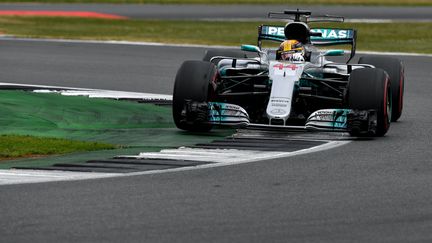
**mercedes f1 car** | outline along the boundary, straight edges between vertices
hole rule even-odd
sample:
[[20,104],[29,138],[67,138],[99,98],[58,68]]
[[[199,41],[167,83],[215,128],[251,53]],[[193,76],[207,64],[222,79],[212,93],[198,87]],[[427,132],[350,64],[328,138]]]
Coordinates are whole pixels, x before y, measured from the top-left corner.
[[[391,122],[397,121],[402,113],[404,85],[404,67],[401,61],[395,58],[380,56],[362,56],[356,64],[350,63],[355,54],[357,33],[355,29],[310,28],[308,22],[336,21],[343,22],[343,17],[331,16],[312,16],[310,11],[296,10],[287,10],[281,13],[269,13],[269,17],[288,20],[285,26],[260,25],[258,29],[258,45],[242,45],[241,50],[215,49],[208,50],[201,61],[185,61],[178,70],[175,81],[173,96],[173,118],[177,127],[189,131],[209,131],[214,125],[247,126],[252,125],[302,129],[309,130],[349,132],[352,136],[383,136],[388,131]],[[264,48],[262,44],[269,41],[282,43],[288,40],[294,40],[300,47],[302,58],[281,58],[283,50],[274,48]],[[349,60],[343,63],[329,61],[326,57],[344,55],[344,50],[319,50],[318,46],[351,45]]]

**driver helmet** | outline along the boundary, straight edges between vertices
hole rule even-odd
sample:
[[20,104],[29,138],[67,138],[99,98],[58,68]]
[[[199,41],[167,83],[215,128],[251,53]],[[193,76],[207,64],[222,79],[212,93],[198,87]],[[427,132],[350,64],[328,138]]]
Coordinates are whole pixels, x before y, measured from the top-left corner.
[[296,40],[285,40],[285,41],[281,43],[279,48],[277,51],[277,58],[278,60],[297,61],[304,61],[305,48],[304,47],[302,43]]

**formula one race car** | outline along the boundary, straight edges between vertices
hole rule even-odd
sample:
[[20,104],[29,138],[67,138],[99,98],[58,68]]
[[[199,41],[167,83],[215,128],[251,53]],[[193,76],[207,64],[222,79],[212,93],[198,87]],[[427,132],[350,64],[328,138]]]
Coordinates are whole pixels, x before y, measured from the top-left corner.
[[[207,51],[202,61],[185,61],[181,66],[176,76],[173,98],[173,116],[176,126],[181,129],[191,131],[208,131],[215,125],[246,126],[252,125],[311,130],[348,132],[354,136],[383,136],[388,131],[391,121],[397,121],[402,114],[404,82],[404,67],[401,61],[395,58],[379,56],[362,56],[357,64],[348,63],[355,56],[356,40],[356,29],[310,28],[307,23],[321,21],[336,21],[343,22],[343,17],[331,16],[311,16],[311,12],[299,10],[287,10],[281,13],[269,13],[269,17],[291,20],[284,26],[259,25],[258,46],[244,45],[237,51],[225,49],[212,49]],[[346,63],[331,62],[325,57],[345,55],[343,50],[319,50],[317,46],[341,45],[351,45],[350,57]],[[281,42],[279,48],[262,48],[263,41]]]

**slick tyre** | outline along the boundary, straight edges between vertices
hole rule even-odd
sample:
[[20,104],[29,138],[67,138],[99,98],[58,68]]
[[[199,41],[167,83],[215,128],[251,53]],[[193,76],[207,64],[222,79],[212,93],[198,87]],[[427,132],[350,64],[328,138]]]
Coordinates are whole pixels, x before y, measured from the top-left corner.
[[384,70],[376,68],[363,68],[359,69],[353,70],[350,76],[347,91],[347,101],[350,109],[367,110],[376,110],[377,114],[377,125],[375,134],[368,133],[366,134],[361,134],[357,131],[352,131],[350,135],[357,136],[365,135],[368,136],[384,136],[390,127],[392,107],[391,88],[389,76]]
[[181,114],[187,100],[199,102],[204,102],[208,101],[209,86],[217,74],[215,65],[213,63],[201,61],[185,61],[181,66],[176,75],[173,96],[173,102],[172,109],[174,122],[179,129],[190,131],[201,132],[208,131],[212,128],[210,124],[202,123],[194,123],[192,124],[184,122],[183,118]]
[[[203,61],[205,61],[210,62],[211,58],[218,56],[236,58],[247,58],[246,52],[234,50],[218,49],[211,49],[206,51],[204,57],[203,56]],[[211,61],[216,65],[218,64],[218,62],[222,59],[215,59]]]
[[392,122],[397,121],[400,117],[402,113],[403,106],[404,86],[404,66],[400,59],[390,57],[380,56],[364,56],[359,59],[359,64],[369,64],[375,66],[376,68],[380,68],[386,71],[389,76],[391,84],[392,90]]

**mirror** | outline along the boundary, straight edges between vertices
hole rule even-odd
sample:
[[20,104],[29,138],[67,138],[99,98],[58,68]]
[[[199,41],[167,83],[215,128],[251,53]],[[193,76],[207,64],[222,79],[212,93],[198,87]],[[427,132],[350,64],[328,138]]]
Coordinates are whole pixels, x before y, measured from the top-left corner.
[[340,56],[344,55],[344,50],[329,50],[325,52],[324,55],[325,56]]
[[241,50],[245,51],[254,52],[260,52],[260,50],[258,46],[252,45],[242,45],[241,48]]

